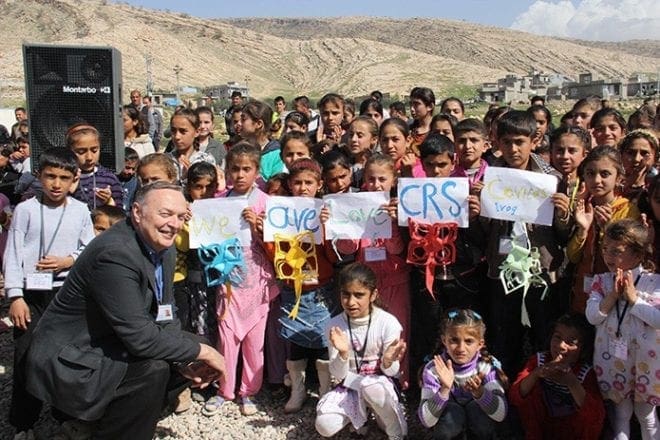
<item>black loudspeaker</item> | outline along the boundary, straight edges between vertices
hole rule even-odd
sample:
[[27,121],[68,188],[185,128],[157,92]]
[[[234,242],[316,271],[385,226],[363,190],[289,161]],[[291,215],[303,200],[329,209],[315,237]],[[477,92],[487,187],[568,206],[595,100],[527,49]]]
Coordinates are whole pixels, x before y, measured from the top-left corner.
[[81,122],[87,122],[99,130],[101,139],[100,164],[113,170],[122,170],[124,153],[122,111],[122,83],[121,54],[117,49],[108,47],[37,45],[23,44],[26,92],[33,169],[37,167],[39,155],[45,150],[54,146],[65,147],[65,135],[69,126]]

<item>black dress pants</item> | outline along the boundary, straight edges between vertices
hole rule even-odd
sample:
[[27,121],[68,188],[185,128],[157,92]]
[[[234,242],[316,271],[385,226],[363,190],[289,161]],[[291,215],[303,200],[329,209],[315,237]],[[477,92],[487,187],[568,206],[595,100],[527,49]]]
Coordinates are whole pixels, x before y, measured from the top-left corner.
[[159,360],[139,360],[129,364],[127,371],[121,383],[115,391],[115,397],[108,406],[102,418],[96,422],[93,438],[97,440],[149,440],[153,439],[158,419],[169,395],[170,390],[175,397],[186,386],[190,384],[186,379],[172,371],[169,363]]

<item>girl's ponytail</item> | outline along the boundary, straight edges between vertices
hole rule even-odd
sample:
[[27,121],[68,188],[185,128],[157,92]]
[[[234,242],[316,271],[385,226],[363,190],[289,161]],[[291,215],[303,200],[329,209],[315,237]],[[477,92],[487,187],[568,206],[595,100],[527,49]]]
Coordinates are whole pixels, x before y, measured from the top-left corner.
[[491,354],[485,345],[480,351],[480,361],[490,365],[496,371],[497,377],[506,392],[508,390],[510,384],[508,377],[503,370],[500,361]]

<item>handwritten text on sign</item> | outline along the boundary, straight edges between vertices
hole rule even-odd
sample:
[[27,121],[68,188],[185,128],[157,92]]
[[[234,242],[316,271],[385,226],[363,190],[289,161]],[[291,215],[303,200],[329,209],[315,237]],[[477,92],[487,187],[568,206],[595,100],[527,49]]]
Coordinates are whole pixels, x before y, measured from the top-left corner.
[[323,243],[322,230],[319,217],[321,209],[323,205],[323,201],[319,199],[304,197],[290,197],[270,196],[266,206],[266,218],[264,222],[264,241],[269,242],[273,242],[275,233],[283,234],[292,236],[304,231],[310,231],[314,233],[315,241],[318,244]]
[[345,239],[355,239],[368,238],[372,239],[385,238],[391,238],[391,219],[386,211],[380,208],[389,202],[389,195],[384,192],[365,192],[359,193],[333,194],[324,196],[323,201],[330,211],[330,218],[325,225],[326,239],[340,238]]
[[547,174],[504,168],[490,167],[485,171],[484,184],[481,194],[481,215],[490,218],[512,221],[520,221],[544,225],[552,225],[554,208],[551,197],[556,191],[558,181],[556,177]]
[[469,224],[468,199],[469,191],[468,178],[400,178],[398,186],[398,220],[400,226],[407,226],[409,218],[431,224],[441,222],[457,222],[459,227],[467,228]]
[[192,217],[189,224],[190,245],[192,249],[216,243],[220,243],[232,237],[238,237],[243,246],[249,246],[251,241],[251,233],[249,225],[242,217],[242,212],[248,205],[248,198],[238,197],[220,198],[197,200],[191,204]]

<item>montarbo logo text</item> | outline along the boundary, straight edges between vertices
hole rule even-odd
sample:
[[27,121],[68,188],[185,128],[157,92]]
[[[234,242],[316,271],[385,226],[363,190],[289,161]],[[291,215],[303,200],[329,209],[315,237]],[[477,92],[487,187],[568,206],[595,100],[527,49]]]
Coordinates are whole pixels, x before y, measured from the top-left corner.
[[[66,85],[63,85],[62,88],[63,93],[89,94],[95,94],[97,93],[97,89],[93,87],[79,87],[81,86],[74,87]],[[98,91],[101,93],[109,94],[111,90],[109,86],[102,86]]]

